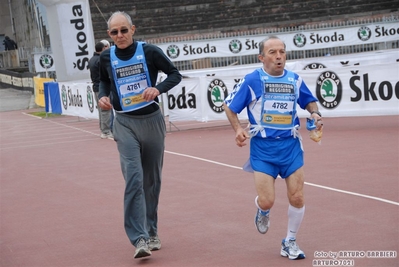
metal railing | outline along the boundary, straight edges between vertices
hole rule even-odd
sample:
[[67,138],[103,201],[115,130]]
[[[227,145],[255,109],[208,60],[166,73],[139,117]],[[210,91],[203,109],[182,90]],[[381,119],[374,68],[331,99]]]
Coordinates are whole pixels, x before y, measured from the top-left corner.
[[[311,31],[323,29],[333,29],[344,28],[367,24],[395,22],[399,22],[399,12],[386,16],[371,18],[373,17],[346,21],[340,20],[332,21],[324,23],[318,23],[294,27],[258,29],[249,31],[239,32],[217,33],[198,35],[191,35],[172,37],[164,37],[145,40],[148,42],[156,45],[165,43],[182,42],[205,40],[213,40],[236,37],[245,37],[275,34],[275,35],[303,31]],[[321,57],[328,55],[338,55],[358,53],[381,50],[399,48],[399,40],[394,41],[356,45],[329,47],[331,48],[316,49],[296,51],[291,51],[287,52],[287,60],[292,60],[308,58]],[[202,58],[201,60],[196,60],[195,63],[191,60],[177,61],[174,62],[175,66],[181,71],[196,69],[214,68],[235,65],[242,65],[259,63],[257,54],[241,56]]]
[[399,22],[399,12],[395,12],[388,15],[373,17],[364,17],[351,20],[338,19],[325,22],[321,22],[309,23],[304,25],[289,27],[263,27],[260,23],[259,28],[243,31],[222,32],[186,35],[166,37],[149,38],[145,41],[155,44],[166,43],[182,42],[204,40],[221,39],[235,37],[252,36],[259,35],[276,34],[289,33],[301,31],[311,31],[323,29],[333,29],[349,27],[366,24],[393,22]]
[[[274,28],[258,28],[253,30],[232,32],[201,34],[196,34],[181,36],[152,38],[145,41],[156,45],[166,43],[195,41],[202,40],[215,40],[224,38],[257,36],[271,34],[281,34],[302,31],[308,31],[324,29],[335,29],[367,24],[395,22],[399,22],[399,12],[395,12],[389,15],[377,17],[369,17],[352,20],[347,20],[339,19],[327,22],[307,24],[293,27]],[[330,48],[295,51],[289,51],[287,54],[287,60],[291,60],[316,57],[320,57],[328,55],[336,55],[349,54],[388,49],[394,49],[399,47],[399,39],[398,41],[346,46],[339,46]],[[241,65],[259,63],[257,54],[252,55],[224,57],[215,57],[196,60],[194,65],[192,60],[176,61],[174,63],[178,69],[182,71],[186,70],[223,67],[233,65]],[[0,52],[0,68],[28,67],[30,72],[35,72],[34,65],[34,54],[39,53],[51,53],[50,49],[36,47],[31,49],[21,47],[17,50]],[[18,58],[16,62],[15,56]]]

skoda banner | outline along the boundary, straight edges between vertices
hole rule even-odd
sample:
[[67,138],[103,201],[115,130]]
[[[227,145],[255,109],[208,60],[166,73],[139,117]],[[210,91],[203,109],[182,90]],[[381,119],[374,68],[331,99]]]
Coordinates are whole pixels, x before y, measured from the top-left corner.
[[51,46],[53,53],[51,57],[43,58],[41,62],[51,63],[53,59],[57,73],[57,81],[67,81],[88,79],[90,75],[88,64],[90,58],[94,52],[94,37],[91,19],[90,7],[87,0],[61,0],[57,1],[49,0],[39,0],[46,8],[49,25]]
[[[308,30],[299,32],[279,33],[278,37],[283,40],[286,45],[286,50],[291,51],[321,49],[342,46],[370,44],[382,42],[396,42],[399,38],[399,23],[395,22],[389,22],[381,24],[374,24],[332,29],[322,29]],[[259,53],[259,43],[263,40],[265,36],[257,35],[259,36],[247,36],[218,39],[157,44],[168,56],[172,61],[195,60],[203,58],[221,57],[242,56],[253,55]]]

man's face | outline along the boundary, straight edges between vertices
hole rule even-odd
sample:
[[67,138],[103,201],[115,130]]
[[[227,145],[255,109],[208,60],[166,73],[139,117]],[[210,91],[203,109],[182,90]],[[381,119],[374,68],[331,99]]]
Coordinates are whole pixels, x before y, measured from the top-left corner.
[[130,25],[127,19],[122,15],[116,15],[110,22],[108,31],[107,31],[109,36],[111,37],[115,44],[119,49],[124,49],[131,45],[133,43],[133,39],[132,36],[134,35],[135,31],[135,27],[134,25]]
[[262,54],[258,56],[259,60],[263,62],[264,70],[269,74],[274,76],[278,76],[283,74],[286,61],[286,56],[285,45],[281,40],[277,39],[270,39],[264,43],[264,48]]

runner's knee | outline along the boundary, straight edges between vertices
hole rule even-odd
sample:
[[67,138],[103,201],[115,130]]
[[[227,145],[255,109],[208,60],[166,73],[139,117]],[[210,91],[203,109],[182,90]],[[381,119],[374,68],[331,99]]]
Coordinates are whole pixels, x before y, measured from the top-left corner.
[[304,205],[304,200],[303,193],[302,191],[298,191],[293,194],[289,194],[288,196],[289,200],[289,203],[293,206],[297,208],[302,208]]
[[270,197],[266,196],[258,196],[258,206],[263,210],[267,210],[271,208],[274,204],[274,199]]

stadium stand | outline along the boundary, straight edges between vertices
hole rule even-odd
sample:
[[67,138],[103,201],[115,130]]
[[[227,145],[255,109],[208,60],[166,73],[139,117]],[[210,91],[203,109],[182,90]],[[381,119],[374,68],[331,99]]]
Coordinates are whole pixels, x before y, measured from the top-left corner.
[[99,40],[108,38],[106,31],[107,27],[106,22],[113,11],[124,11],[131,15],[137,28],[136,38],[145,39],[166,36],[193,34],[204,34],[212,32],[231,32],[270,27],[292,27],[314,22],[321,22],[335,20],[349,20],[358,17],[373,16],[377,14],[387,14],[398,11],[399,0],[323,0],[272,0],[268,1],[252,0],[243,0],[239,1],[231,0],[208,0],[200,1],[190,0],[179,2],[168,0],[154,0],[142,1],[120,0],[109,1],[105,0],[89,0],[95,39]]

